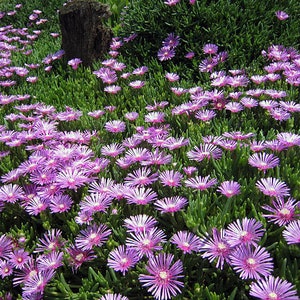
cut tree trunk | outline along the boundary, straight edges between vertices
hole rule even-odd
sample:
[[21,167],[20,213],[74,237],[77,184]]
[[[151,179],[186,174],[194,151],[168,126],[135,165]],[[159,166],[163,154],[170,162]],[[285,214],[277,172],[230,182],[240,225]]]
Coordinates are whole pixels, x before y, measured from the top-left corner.
[[62,36],[62,48],[65,52],[65,56],[67,60],[75,58],[80,58],[84,66],[91,66],[94,61],[103,57],[105,53],[109,50],[109,46],[113,35],[112,30],[103,24],[103,20],[109,18],[111,15],[108,5],[99,2],[95,0],[73,0],[62,7],[59,12],[60,25]]

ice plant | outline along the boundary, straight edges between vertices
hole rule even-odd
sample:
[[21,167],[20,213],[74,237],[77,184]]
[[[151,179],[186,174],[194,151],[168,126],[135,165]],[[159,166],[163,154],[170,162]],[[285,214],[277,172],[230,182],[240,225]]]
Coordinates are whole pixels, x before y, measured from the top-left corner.
[[293,221],[288,224],[282,234],[284,238],[288,244],[299,244],[300,242],[300,221],[299,219]]
[[273,264],[272,259],[270,255],[265,248],[258,246],[254,248],[248,245],[241,245],[234,250],[229,256],[231,265],[234,270],[239,274],[242,279],[259,279],[266,276],[269,276],[273,270]]
[[150,258],[146,267],[148,274],[139,274],[139,280],[142,284],[151,293],[155,299],[162,300],[170,299],[174,296],[181,293],[181,289],[183,286],[183,282],[179,279],[183,277],[183,266],[182,261],[178,260],[173,263],[174,257],[172,254],[161,253],[156,256]]
[[272,205],[263,205],[262,207],[263,209],[268,211],[270,213],[266,214],[266,213],[262,215],[272,222],[281,226],[285,225],[296,219],[296,217],[300,216],[296,212],[297,206],[299,206],[299,201],[291,197],[290,197],[286,200],[282,197],[278,197],[273,200],[272,201]]
[[230,245],[234,247],[240,245],[252,245],[256,246],[260,239],[263,235],[265,231],[263,227],[262,223],[254,219],[243,218],[242,220],[239,219],[229,224],[225,231],[225,235],[226,239]]
[[250,286],[250,295],[257,299],[266,300],[298,300],[297,292],[294,286],[289,282],[278,277],[268,276],[268,277],[260,279],[256,282],[252,282]]
[[221,183],[217,190],[218,191],[222,194],[229,198],[234,197],[232,196],[236,195],[240,194],[240,185],[238,182],[232,181],[225,181]]
[[261,192],[267,196],[274,197],[280,197],[289,196],[290,194],[290,190],[288,186],[287,186],[285,182],[283,182],[276,178],[269,177],[267,178],[263,178],[258,181],[257,180],[256,186]]
[[112,268],[116,271],[120,271],[123,275],[132,267],[136,264],[139,260],[138,252],[132,249],[128,249],[122,245],[117,248],[113,250],[109,253],[108,262],[108,266]]
[[180,231],[176,233],[171,237],[170,242],[176,245],[178,249],[182,250],[184,254],[189,253],[189,254],[193,252],[193,251],[198,252],[200,247],[202,243],[199,237],[192,233],[193,232],[184,231]]
[[264,153],[265,152],[261,153],[256,153],[250,156],[248,160],[248,162],[251,166],[255,167],[261,171],[265,171],[264,172],[269,169],[271,169],[279,165],[279,158],[276,156],[272,154]]
[[225,232],[222,228],[219,232],[219,230],[215,228],[212,229],[212,234],[211,238],[207,233],[206,236],[201,239],[202,244],[199,250],[199,251],[204,253],[200,255],[204,258],[208,258],[209,261],[212,262],[216,259],[217,259],[216,266],[218,268],[223,269],[224,265],[225,262],[229,263],[229,256],[233,249],[231,245],[227,242],[227,240],[225,236]]

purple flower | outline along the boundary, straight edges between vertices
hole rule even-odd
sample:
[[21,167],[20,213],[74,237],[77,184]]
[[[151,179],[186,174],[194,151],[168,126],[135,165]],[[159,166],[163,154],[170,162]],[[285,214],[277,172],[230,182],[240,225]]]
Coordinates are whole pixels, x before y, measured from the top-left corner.
[[275,167],[279,165],[279,158],[276,156],[272,154],[264,153],[255,153],[249,157],[248,162],[251,166],[258,168],[260,170],[265,172],[267,170]]
[[263,178],[258,181],[257,180],[256,186],[258,189],[266,195],[272,197],[278,197],[289,196],[290,194],[290,190],[288,186],[287,186],[285,182],[283,182],[276,178],[269,177],[267,178]]
[[103,224],[97,225],[98,224],[94,224],[90,226],[89,226],[85,229],[80,231],[80,234],[76,237],[75,241],[76,247],[77,247],[83,250],[91,250],[94,246],[98,246],[99,247],[103,245],[106,240],[107,240],[109,235],[111,234],[111,230],[107,228],[107,226]]
[[121,144],[115,143],[113,143],[102,147],[101,150],[101,154],[106,156],[115,157],[122,153],[125,149]]
[[136,233],[141,232],[147,232],[153,228],[154,228],[157,223],[157,222],[154,218],[154,217],[143,214],[144,215],[140,215],[132,216],[124,220],[124,225],[127,229],[128,232],[132,232]]
[[265,230],[262,226],[263,226],[262,223],[254,219],[243,218],[241,222],[239,219],[232,223],[230,223],[225,231],[225,235],[227,240],[230,245],[234,247],[240,245],[252,245],[256,246],[263,234],[264,234]]
[[77,70],[79,66],[82,62],[83,61],[79,58],[76,58],[72,59],[68,61],[68,65],[69,65],[71,66],[73,70]]
[[258,246],[254,248],[250,246],[241,245],[233,251],[230,257],[230,263],[233,269],[239,274],[242,279],[259,279],[263,276],[269,276],[273,271],[273,264],[272,259],[270,255],[265,248]]
[[221,231],[213,227],[212,232],[212,237],[207,236],[207,237],[201,239],[202,243],[202,245],[200,248],[200,252],[204,252],[201,256],[204,258],[208,258],[210,262],[215,261],[213,260],[217,259],[216,267],[222,269],[223,269],[224,264],[225,260],[228,264],[229,260],[229,256],[233,249],[227,241],[225,237],[225,231],[221,229]]
[[289,18],[289,16],[286,12],[282,11],[277,11],[276,10],[275,15],[279,20],[285,20]]
[[16,249],[12,252],[10,253],[9,258],[9,262],[13,267],[18,269],[22,269],[24,266],[29,260],[30,259],[29,254],[28,252],[21,248],[22,249]]
[[62,232],[58,229],[50,229],[52,230],[48,230],[43,236],[43,238],[40,238],[35,250],[33,251],[36,252],[42,252],[46,251],[47,252],[51,251],[55,251],[59,249],[63,246],[64,242],[62,236]]
[[175,50],[169,47],[164,47],[160,48],[157,55],[159,60],[162,61],[164,61],[172,59],[175,55]]
[[137,233],[131,232],[129,237],[126,240],[126,245],[128,249],[132,249],[138,252],[138,254],[140,258],[145,255],[149,258],[149,257],[153,256],[153,253],[162,249],[162,247],[161,243],[167,242],[166,241],[166,237],[165,233],[161,230],[157,228],[153,228],[148,231],[138,232]]
[[166,197],[156,201],[155,202],[154,204],[156,209],[162,213],[173,213],[179,211],[185,207],[188,203],[188,201],[185,197],[179,196],[175,196],[171,197]]
[[166,73],[165,77],[169,80],[167,81],[173,82],[178,81],[180,78],[178,74],[172,73]]
[[194,160],[198,162],[200,162],[205,159],[211,159],[209,158],[216,159],[220,159],[222,155],[222,150],[215,145],[206,143],[204,144],[200,144],[200,146],[199,147],[195,146],[194,149],[187,152],[187,155],[190,160]]
[[80,208],[82,213],[88,213],[93,214],[97,212],[106,212],[106,211],[110,206],[112,202],[112,197],[106,194],[102,193],[92,193],[89,195],[85,196],[83,200],[79,203]]
[[90,178],[85,174],[83,170],[76,169],[71,167],[68,167],[64,170],[60,171],[57,175],[55,179],[56,184],[61,188],[76,190],[77,190],[77,188],[82,186],[89,182],[90,182]]
[[138,252],[132,249],[130,249],[126,248],[122,245],[117,248],[117,249],[113,250],[109,253],[108,262],[108,266],[116,271],[121,271],[123,275],[132,267],[140,260],[138,253]]
[[112,120],[114,121],[110,121],[106,122],[105,126],[104,126],[107,131],[112,133],[116,133],[123,132],[126,130],[126,125],[123,121],[117,120]]
[[104,91],[110,94],[116,94],[120,91],[121,91],[122,88],[120,86],[116,85],[109,85],[111,86],[106,86],[104,89]]
[[53,251],[52,252],[42,255],[37,258],[37,266],[38,270],[42,271],[51,270],[51,269],[54,270],[58,268],[63,265],[63,261],[62,263],[63,257],[63,252]]
[[0,238],[0,260],[1,258],[6,259],[8,259],[11,252],[13,248],[13,242],[10,238],[5,235],[1,235]]
[[179,45],[180,39],[180,37],[179,36],[175,36],[175,34],[174,33],[170,33],[167,37],[162,43],[164,47],[175,48]]
[[263,205],[262,208],[266,210],[272,214],[263,214],[263,216],[269,219],[276,224],[280,226],[286,225],[287,224],[294,220],[295,220],[296,217],[300,215],[295,213],[296,208],[299,203],[300,202],[290,197],[288,198],[286,202],[285,201],[283,197],[278,197],[273,200],[272,201],[272,206],[267,205]]
[[203,46],[203,50],[204,54],[217,54],[218,50],[218,46],[214,44],[206,44]]
[[240,185],[238,182],[232,181],[223,181],[219,187],[218,187],[217,191],[224,195],[228,198],[231,198],[232,196],[240,194]]
[[4,260],[0,259],[0,275],[2,278],[3,279],[8,276],[10,276],[13,272],[13,266],[11,262]]
[[120,294],[113,294],[109,293],[104,295],[98,300],[130,300],[127,297],[123,296]]
[[198,252],[200,247],[202,243],[199,237],[192,233],[187,231],[180,231],[176,233],[171,237],[170,242],[176,245],[179,249],[183,251],[184,254],[189,253],[189,255],[193,251]]
[[217,179],[213,178],[211,180],[209,175],[204,177],[199,176],[193,177],[195,178],[190,178],[186,180],[185,181],[186,186],[192,188],[197,189],[202,191],[207,189],[217,184]]
[[297,296],[297,292],[294,286],[286,280],[282,280],[281,278],[272,276],[267,277],[251,283],[250,288],[250,295],[258,299],[265,300],[299,300],[299,297]]
[[96,256],[93,251],[94,250],[86,250],[80,249],[72,245],[66,250],[70,257],[69,258],[69,263],[74,271],[75,271],[85,262],[90,261],[96,258]]
[[142,88],[145,84],[145,82],[140,80],[135,80],[137,81],[133,81],[129,83],[129,86],[135,89],[137,89]]
[[167,171],[162,171],[159,176],[159,178],[163,186],[176,187],[181,186],[181,180],[183,177],[183,176],[180,172],[172,170],[165,170]]
[[127,175],[127,176],[124,180],[125,185],[132,187],[137,186],[145,186],[150,185],[156,181],[157,181],[158,176],[157,173],[155,173],[151,174],[152,170],[146,167],[141,167],[143,168],[140,168]]
[[299,219],[293,221],[288,224],[282,234],[284,238],[288,244],[299,244],[300,242],[300,221]]
[[150,188],[140,187],[135,187],[131,189],[124,196],[128,203],[128,204],[147,205],[147,204],[156,200],[157,200],[157,194],[155,191]]
[[185,285],[180,281],[178,279],[182,278],[183,267],[182,263],[179,259],[173,263],[174,256],[171,254],[161,253],[156,256],[149,259],[146,269],[149,274],[139,274],[139,280],[148,290],[155,298],[159,300],[170,299],[174,296],[181,292],[181,288]]
[[49,207],[52,213],[61,213],[70,210],[71,206],[72,206],[73,202],[72,198],[68,195],[66,193],[66,195],[58,193],[57,193],[52,197]]

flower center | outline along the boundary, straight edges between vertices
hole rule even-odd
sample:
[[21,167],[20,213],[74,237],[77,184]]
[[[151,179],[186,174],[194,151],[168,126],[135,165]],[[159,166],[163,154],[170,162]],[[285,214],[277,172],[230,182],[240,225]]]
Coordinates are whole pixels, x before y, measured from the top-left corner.
[[168,277],[168,273],[165,271],[161,271],[160,273],[159,271],[159,276],[162,280],[166,280]]
[[276,293],[274,292],[272,292],[268,294],[268,299],[271,300],[275,300],[279,299]]
[[251,268],[255,267],[256,263],[255,259],[253,258],[248,258],[246,261],[247,266]]

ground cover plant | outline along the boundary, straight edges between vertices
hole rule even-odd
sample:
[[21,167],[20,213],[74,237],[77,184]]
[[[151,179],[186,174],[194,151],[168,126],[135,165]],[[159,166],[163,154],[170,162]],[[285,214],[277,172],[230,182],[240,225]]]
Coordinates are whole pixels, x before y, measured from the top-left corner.
[[[123,11],[119,1],[107,1],[114,9],[114,18],[109,21],[115,32],[108,55],[89,68],[84,68],[79,57],[66,62],[62,52],[57,11],[65,2],[54,1],[5,1],[0,4],[0,117],[0,180],[0,298],[5,299],[280,299],[299,299],[300,230],[299,149],[300,144],[299,101],[300,67],[299,34],[295,29],[300,19],[297,1],[267,3],[262,9],[259,1],[240,1],[230,16],[227,1],[168,0],[164,1],[131,1]],[[218,4],[242,31],[229,30],[223,41],[216,28],[210,38],[198,37],[196,31],[205,27],[195,21],[205,2],[212,13]],[[259,17],[264,17],[261,35],[250,25],[245,29],[241,15],[242,9],[257,15],[251,19],[254,26]],[[243,34],[250,53],[238,52]],[[147,19],[143,14],[153,6],[159,9]],[[134,25],[131,20],[140,6],[141,14]],[[194,19],[190,29],[184,30],[190,19]],[[161,14],[161,27],[154,14]],[[158,33],[147,39],[150,31]]]

